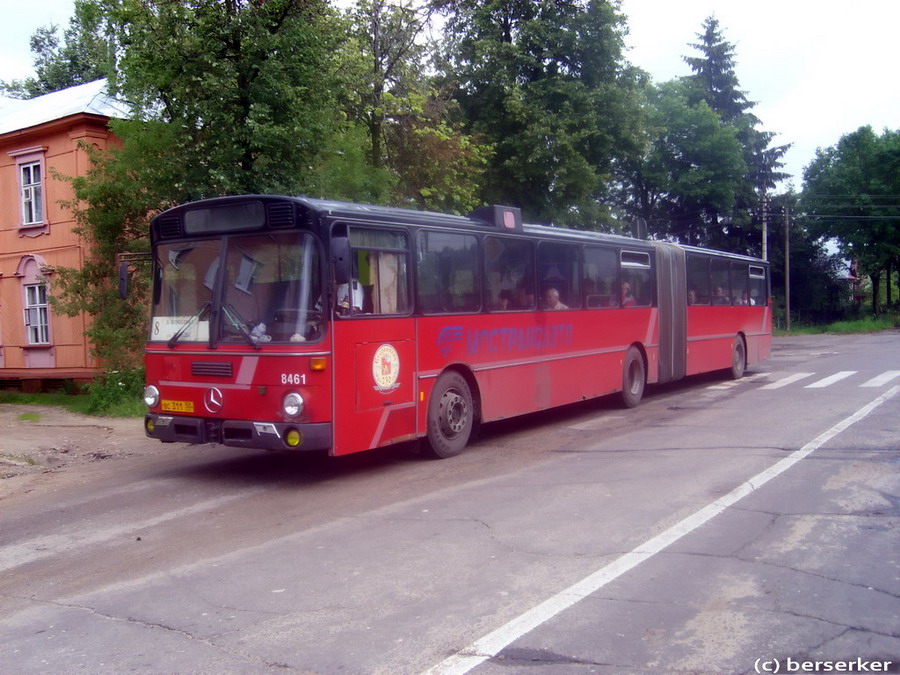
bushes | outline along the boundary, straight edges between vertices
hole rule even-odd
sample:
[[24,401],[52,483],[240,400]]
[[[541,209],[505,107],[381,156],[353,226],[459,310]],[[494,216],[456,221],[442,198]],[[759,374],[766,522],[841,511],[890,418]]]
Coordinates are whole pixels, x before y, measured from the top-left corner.
[[97,376],[88,387],[89,404],[88,409],[88,414],[118,417],[129,417],[142,416],[146,410],[142,397],[144,385],[144,370],[140,369],[112,371]]

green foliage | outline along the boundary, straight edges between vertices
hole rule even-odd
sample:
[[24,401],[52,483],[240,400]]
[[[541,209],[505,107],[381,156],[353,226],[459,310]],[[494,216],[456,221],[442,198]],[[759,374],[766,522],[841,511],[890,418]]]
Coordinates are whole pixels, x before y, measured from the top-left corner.
[[[350,131],[355,137],[357,129],[365,129],[366,137],[362,157],[368,166],[364,171],[357,160],[359,150],[345,149],[337,162],[330,156],[323,165],[333,192],[356,200],[454,212],[466,212],[481,205],[479,191],[484,168],[490,152],[489,146],[466,133],[461,124],[453,119],[458,107],[444,98],[425,74],[427,47],[424,37],[432,11],[414,2],[387,3],[383,0],[360,0],[345,16],[349,37],[340,55],[342,84],[339,103],[350,124]],[[332,169],[347,169],[352,166],[360,167],[349,175],[345,170],[336,175],[343,183],[331,180]]]
[[299,193],[309,185],[323,145],[335,132],[336,48],[340,39],[337,19],[323,0],[274,0],[270,2],[194,0],[136,2],[132,0],[98,0],[115,27],[115,38],[120,47],[114,90],[134,105],[134,120],[119,129],[125,144],[140,143],[153,159],[153,171],[169,185],[169,197],[179,201],[226,194],[264,192]]
[[88,394],[89,404],[87,410],[88,414],[115,417],[128,417],[141,416],[147,411],[142,399],[142,394],[144,386],[144,373],[143,368],[123,371],[109,371],[97,377],[88,387]]
[[146,266],[131,267],[128,298],[119,298],[116,254],[120,252],[138,252],[150,250],[146,235],[146,223],[149,215],[161,205],[152,186],[142,185],[139,173],[131,168],[142,156],[138,148],[128,144],[123,150],[105,153],[93,148],[84,147],[91,157],[91,169],[85,175],[66,179],[72,182],[76,199],[65,205],[75,213],[77,223],[75,230],[90,247],[91,254],[79,268],[58,267],[52,279],[52,291],[50,299],[55,311],[71,316],[86,312],[92,319],[85,333],[89,337],[92,352],[104,367],[117,370],[137,367],[141,363],[143,345],[146,338],[146,324],[150,275]]
[[630,146],[631,118],[638,112],[630,93],[635,79],[622,60],[624,20],[612,2],[599,1],[584,3],[448,0],[438,3],[449,15],[448,28],[450,49],[442,68],[444,82],[452,86],[469,130],[493,148],[482,191],[483,202],[519,204],[529,220],[584,225],[584,214],[600,214],[595,205],[606,189],[614,155]]
[[900,192],[900,131],[885,130],[880,137],[867,125],[852,133],[843,136],[835,146],[817,151],[816,157],[804,172],[805,183],[801,199],[802,212],[809,220],[812,228],[819,236],[832,238],[837,241],[843,257],[858,262],[861,272],[872,278],[875,303],[873,308],[877,314],[881,272],[900,257],[900,209],[897,205]]
[[683,81],[673,81],[652,89],[647,114],[650,142],[640,175],[643,202],[640,214],[648,222],[651,232],[661,237],[672,236],[685,243],[708,245],[715,239],[723,240],[724,230],[718,221],[718,213],[732,213],[746,168],[741,148],[734,127],[722,124],[719,116],[705,101],[691,102],[689,86]]
[[[0,392],[0,404],[57,406],[78,414],[112,417],[141,417],[147,412],[142,397],[144,382],[144,372],[140,369],[128,371],[110,372],[96,378],[88,387],[88,394],[73,394],[61,392],[49,393],[30,393],[6,391]],[[25,413],[22,419],[37,420],[34,413]]]
[[61,393],[29,393],[9,391],[0,391],[0,404],[21,405],[37,405],[62,407],[72,412],[86,414],[90,403],[88,395],[72,395]]
[[749,112],[753,106],[740,89],[734,66],[734,47],[724,39],[714,17],[705,21],[697,43],[692,45],[701,54],[684,58],[694,72],[690,76],[656,86],[646,85],[644,97],[643,133],[645,138],[644,152],[626,158],[617,166],[620,179],[618,198],[625,212],[648,222],[650,231],[660,237],[743,253],[760,253],[761,240],[757,215],[758,193],[771,188],[785,175],[779,171],[787,146],[769,147],[774,134],[758,130],[759,120]]
[[27,421],[36,422],[40,421],[41,417],[39,413],[22,413],[17,417],[21,421]]
[[155,212],[188,200],[234,193],[301,192],[315,185],[314,174],[323,152],[335,147],[334,54],[338,39],[334,14],[320,0],[274,0],[270,2],[195,0],[137,2],[133,0],[82,0],[99,11],[118,51],[112,90],[133,104],[133,118],[110,123],[122,146],[104,153],[87,147],[93,163],[90,172],[71,180],[76,198],[66,205],[76,213],[77,231],[91,251],[81,269],[56,269],[53,293],[55,310],[71,315],[84,310],[93,318],[87,333],[103,368],[114,370],[137,368],[144,343],[149,269],[132,268],[129,299],[122,301],[117,294],[116,253],[148,251],[147,222]]
[[809,324],[797,326],[792,326],[791,332],[776,331],[776,335],[825,334],[857,334],[877,332],[896,329],[900,328],[900,314],[888,314],[878,317],[869,316],[861,319],[840,321],[823,324]]
[[[33,36],[37,78],[5,89],[24,97],[108,75],[114,92],[133,106],[132,118],[111,123],[122,145],[108,153],[89,148],[94,168],[72,181],[78,232],[91,250],[82,270],[58,269],[52,280],[55,311],[90,314],[89,337],[104,369],[125,370],[137,367],[145,337],[148,268],[133,266],[129,300],[117,298],[115,254],[148,250],[147,221],[158,210],[194,199],[236,193],[306,193],[325,197],[463,213],[486,202],[520,205],[528,220],[586,228],[623,229],[615,219],[645,218],[652,235],[744,253],[760,253],[758,195],[776,186],[786,146],[772,147],[773,134],[762,130],[735,72],[735,51],[712,16],[705,21],[687,59],[692,75],[656,86],[623,58],[625,20],[616,1],[434,0],[430,2],[362,0],[343,14],[321,0],[79,0],[63,42],[49,26]],[[854,211],[823,228],[800,218],[792,236],[793,308],[814,304],[821,316],[840,310],[845,302],[820,237],[832,236],[874,276],[898,253],[895,221],[865,221],[864,212],[890,216],[885,195],[899,195],[900,158],[895,132],[882,139],[863,134],[824,152],[809,169],[802,210],[816,216],[825,194],[852,194]],[[432,11],[446,16],[439,48],[427,40]],[[773,229],[773,270],[780,254]]]

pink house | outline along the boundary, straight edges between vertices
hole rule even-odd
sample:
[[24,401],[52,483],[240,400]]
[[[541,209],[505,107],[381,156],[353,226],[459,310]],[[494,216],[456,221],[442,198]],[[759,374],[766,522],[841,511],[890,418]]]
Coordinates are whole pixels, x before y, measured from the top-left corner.
[[75,223],[72,213],[60,206],[60,201],[73,199],[71,186],[53,175],[73,176],[85,174],[89,167],[88,155],[78,144],[83,141],[104,150],[118,143],[107,127],[110,117],[126,117],[126,107],[105,94],[106,80],[100,80],[28,100],[0,98],[0,384],[37,388],[49,380],[90,380],[98,370],[84,334],[88,319],[84,315],[73,318],[55,314],[47,300],[55,267],[80,267],[85,257],[84,243],[72,230]]

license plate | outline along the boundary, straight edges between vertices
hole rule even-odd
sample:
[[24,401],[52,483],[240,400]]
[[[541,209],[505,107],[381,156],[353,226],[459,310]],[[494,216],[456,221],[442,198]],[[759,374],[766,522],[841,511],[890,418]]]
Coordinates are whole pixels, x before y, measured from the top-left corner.
[[192,401],[161,400],[161,407],[163,411],[172,412],[181,412],[194,413],[194,405]]

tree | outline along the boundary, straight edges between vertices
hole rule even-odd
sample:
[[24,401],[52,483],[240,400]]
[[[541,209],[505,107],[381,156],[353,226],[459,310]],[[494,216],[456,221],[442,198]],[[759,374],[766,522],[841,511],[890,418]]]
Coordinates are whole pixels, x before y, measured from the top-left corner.
[[644,115],[647,143],[645,152],[637,160],[623,164],[621,198],[627,212],[633,217],[643,218],[648,224],[650,233],[660,238],[673,238],[684,243],[728,247],[723,228],[718,226],[718,213],[731,211],[746,168],[734,128],[721,123],[719,116],[703,100],[691,102],[689,85],[681,79],[649,87]]
[[486,176],[482,196],[485,202],[520,204],[529,219],[586,226],[605,215],[598,202],[605,194],[614,155],[630,143],[631,118],[638,111],[627,91],[634,85],[632,72],[626,68],[622,57],[624,20],[612,3],[602,0],[564,2],[511,0],[443,0],[437,3],[448,15],[448,54],[442,78],[456,84],[456,95],[470,132],[492,143],[494,151]]
[[[92,0],[116,45],[116,64],[111,80],[112,90],[133,104],[132,118],[110,122],[122,148],[105,153],[92,150],[93,168],[87,175],[73,180],[75,198],[73,204],[80,234],[91,247],[90,258],[81,270],[61,270],[54,294],[59,307],[65,311],[86,311],[94,318],[88,334],[104,366],[116,363],[123,346],[143,343],[142,293],[147,282],[135,274],[130,304],[124,306],[115,296],[115,253],[147,249],[146,222],[158,210],[192,199],[236,193],[283,192],[295,195],[316,184],[315,170],[329,159],[338,127],[332,82],[338,69],[334,59],[340,37],[334,13],[321,0],[225,0]],[[133,357],[137,350],[123,350]]]
[[805,170],[801,207],[819,236],[830,237],[836,241],[843,256],[858,263],[861,272],[869,276],[873,287],[873,312],[879,314],[880,280],[882,271],[889,270],[900,254],[900,208],[897,204],[900,197],[900,131],[885,130],[879,137],[869,125],[842,137],[835,146],[818,150],[815,158]]
[[800,195],[790,190],[773,197],[769,206],[769,227],[770,237],[769,254],[771,282],[776,311],[775,318],[784,317],[786,280],[785,275],[785,227],[788,227],[790,270],[790,305],[792,318],[814,323],[826,323],[841,319],[846,311],[850,295],[843,264],[839,256],[827,249],[822,239],[799,208]]
[[104,33],[103,18],[99,6],[91,0],[75,0],[74,13],[65,32],[61,44],[57,34],[57,25],[51,25],[37,29],[30,39],[31,50],[34,55],[34,67],[36,76],[19,81],[0,82],[0,91],[18,98],[31,98],[106,77],[111,63],[110,43]]
[[383,189],[381,193],[371,195],[374,201],[448,211],[469,211],[480,204],[477,193],[488,148],[464,132],[459,123],[452,120],[450,111],[457,109],[453,101],[442,98],[425,75],[426,44],[424,38],[431,11],[406,0],[396,4],[378,0],[361,0],[348,14],[350,39],[345,46],[343,64],[344,83],[340,99],[351,123],[363,126],[367,134],[369,174],[383,178],[375,183]]
[[685,79],[689,86],[689,103],[705,101],[709,108],[718,114],[722,125],[732,128],[742,149],[745,171],[742,182],[735,186],[734,199],[730,209],[726,211],[707,209],[707,216],[711,225],[720,225],[726,232],[732,250],[746,252],[755,246],[759,239],[754,218],[760,196],[788,176],[779,170],[783,167],[782,158],[790,146],[769,147],[775,134],[759,130],[760,120],[751,112],[755,104],[747,99],[746,92],[742,91],[735,71],[736,63],[734,46],[724,38],[717,19],[711,15],[705,19],[697,42],[690,45],[700,52],[699,56],[684,57],[686,62],[694,73]]

